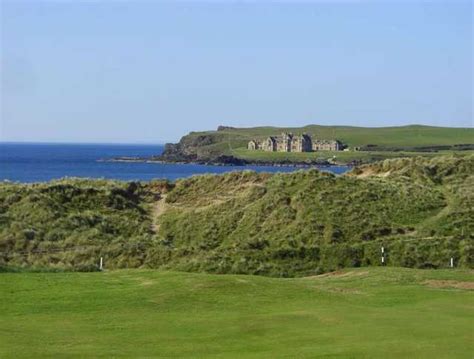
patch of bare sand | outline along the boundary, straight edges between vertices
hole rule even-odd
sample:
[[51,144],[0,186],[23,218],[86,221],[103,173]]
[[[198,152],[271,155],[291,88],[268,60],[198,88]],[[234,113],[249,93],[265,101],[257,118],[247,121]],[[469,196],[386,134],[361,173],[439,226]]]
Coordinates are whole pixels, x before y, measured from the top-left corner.
[[147,278],[133,276],[127,275],[129,276],[123,276],[126,277],[128,279],[135,281],[138,285],[145,286],[149,286],[155,284],[155,280],[154,280]]
[[450,288],[459,289],[470,290],[474,290],[474,282],[465,281],[447,280],[427,280],[422,283],[422,284],[434,288]]
[[381,172],[376,172],[372,169],[363,169],[365,170],[361,173],[354,176],[358,178],[377,177],[385,178],[391,175],[391,171]]
[[314,287],[314,288],[319,290],[331,293],[340,294],[359,294],[357,295],[364,294],[364,293],[358,289],[352,288],[333,287],[319,286]]
[[333,271],[335,272],[330,272],[318,275],[312,276],[304,277],[304,279],[315,279],[331,277],[343,278],[350,277],[357,277],[364,276],[368,274],[368,271],[347,271],[349,272],[341,271]]
[[155,233],[159,231],[160,223],[159,225],[158,219],[165,211],[167,207],[166,200],[166,195],[162,194],[160,199],[153,204],[153,211],[152,226],[153,230]]

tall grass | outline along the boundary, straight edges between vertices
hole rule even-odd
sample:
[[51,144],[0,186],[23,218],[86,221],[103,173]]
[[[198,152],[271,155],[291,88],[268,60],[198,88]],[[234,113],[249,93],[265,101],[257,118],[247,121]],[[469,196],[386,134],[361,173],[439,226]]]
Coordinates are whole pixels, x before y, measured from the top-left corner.
[[[344,177],[312,170],[300,171],[287,174],[259,174],[249,171],[212,175],[197,176],[172,183],[161,181],[147,183],[70,179],[30,185],[4,183],[0,185],[0,266],[6,268],[42,268],[66,270],[96,270],[100,256],[104,258],[107,268],[126,268],[147,267],[223,273],[247,273],[277,276],[295,276],[319,273],[347,266],[381,265],[381,246],[385,248],[385,264],[421,268],[446,267],[452,257],[457,266],[473,267],[474,255],[473,237],[474,229],[474,156],[390,160],[358,168]],[[159,200],[162,208],[159,218],[155,207]]]

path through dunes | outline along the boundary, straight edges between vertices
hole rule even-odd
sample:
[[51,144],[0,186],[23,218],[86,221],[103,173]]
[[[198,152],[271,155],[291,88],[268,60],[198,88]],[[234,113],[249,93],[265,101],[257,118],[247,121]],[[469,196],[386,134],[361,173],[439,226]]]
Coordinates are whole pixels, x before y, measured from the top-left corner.
[[152,229],[156,234],[159,230],[160,225],[159,222],[159,217],[165,212],[167,207],[166,200],[166,194],[161,194],[160,198],[153,203],[152,220]]

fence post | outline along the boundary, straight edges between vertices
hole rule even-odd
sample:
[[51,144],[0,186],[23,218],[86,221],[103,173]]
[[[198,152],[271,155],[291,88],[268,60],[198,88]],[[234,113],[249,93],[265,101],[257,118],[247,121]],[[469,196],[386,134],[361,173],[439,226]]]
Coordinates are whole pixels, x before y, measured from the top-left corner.
[[100,257],[100,263],[99,268],[101,272],[103,269],[103,257]]

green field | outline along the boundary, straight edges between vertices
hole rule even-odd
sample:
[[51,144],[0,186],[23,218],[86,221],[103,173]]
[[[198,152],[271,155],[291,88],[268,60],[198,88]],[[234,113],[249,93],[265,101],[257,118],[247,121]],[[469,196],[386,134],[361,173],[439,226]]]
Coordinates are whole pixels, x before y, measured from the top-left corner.
[[472,270],[421,270],[383,267],[344,269],[346,270],[320,276],[292,279],[281,279],[255,276],[195,274],[146,270],[127,270],[96,273],[4,273],[0,275],[1,300],[0,309],[0,358],[95,357],[252,358],[472,358],[474,351],[474,279]]
[[[473,143],[474,139],[474,128],[454,128],[417,125],[394,127],[364,127],[342,126],[329,126],[309,125],[304,127],[287,127],[283,128],[271,127],[240,128],[231,130],[222,131],[218,131],[218,133],[250,138],[255,137],[263,137],[271,135],[278,135],[282,132],[303,133],[307,133],[322,139],[338,139],[351,146],[361,146],[369,144],[392,146],[421,146],[462,144]],[[213,131],[199,133],[213,133]]]
[[[388,158],[403,157],[411,157],[415,155],[432,156],[427,150],[438,151],[438,154],[452,153],[461,149],[455,145],[469,145],[471,150],[474,143],[474,128],[452,128],[415,125],[395,127],[373,127],[329,126],[310,125],[303,127],[288,127],[282,128],[274,127],[228,128],[215,131],[192,132],[180,139],[180,154],[193,155],[202,160],[217,158],[222,155],[231,155],[237,158],[253,161],[277,162],[286,161],[298,162],[319,159],[329,159],[336,154],[338,163],[346,163],[354,161],[371,162]],[[296,134],[308,133],[314,138],[327,140],[336,139],[341,141],[349,148],[361,147],[364,151],[339,152],[335,153],[322,151],[314,153],[296,153],[292,154],[282,153],[272,153],[261,151],[246,151],[248,142],[253,139],[261,140],[267,137],[279,135],[283,132],[290,132]],[[167,157],[165,152],[165,158],[173,159],[173,155]],[[446,146],[442,148],[438,146]]]
[[330,151],[308,152],[293,153],[283,152],[276,152],[254,151],[243,148],[232,150],[232,155],[238,158],[254,161],[290,162],[321,161],[327,160],[342,164],[350,163],[354,161],[359,161],[365,163],[369,163],[382,160],[396,158],[408,158],[420,156],[431,158],[432,157],[446,155],[452,155],[461,156],[473,154],[474,151],[449,151],[427,152],[401,151]]

